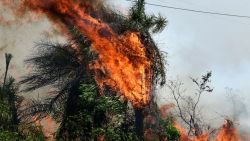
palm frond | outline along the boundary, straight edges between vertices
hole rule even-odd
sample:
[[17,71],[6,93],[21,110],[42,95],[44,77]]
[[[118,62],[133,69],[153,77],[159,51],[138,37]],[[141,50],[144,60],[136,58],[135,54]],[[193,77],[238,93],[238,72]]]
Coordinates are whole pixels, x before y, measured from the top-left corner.
[[57,83],[60,84],[76,78],[77,77],[78,77],[79,72],[81,69],[81,62],[79,58],[78,54],[72,47],[72,45],[68,44],[63,45],[59,44],[47,43],[41,43],[37,45],[37,52],[34,56],[30,58],[25,61],[27,64],[33,65],[34,71],[23,79],[20,83],[21,84],[27,84],[27,87],[22,91],[31,91],[39,88]]
[[157,33],[163,31],[163,30],[167,25],[167,20],[163,17],[160,15],[154,19],[154,28],[152,30],[153,33]]
[[[6,82],[8,71],[10,62],[13,56],[11,55],[13,54],[5,53],[6,69],[5,67],[5,69],[4,80],[2,89],[4,90]],[[2,100],[2,97],[1,98]]]
[[10,62],[13,57],[12,54],[6,53],[5,53],[6,67],[6,69],[8,65],[9,67]]
[[25,62],[31,66],[32,66],[33,72],[22,79],[19,83],[22,84],[26,84],[26,87],[22,91],[26,92],[35,90],[43,87],[48,86],[52,87],[54,91],[50,91],[50,96],[46,99],[40,101],[36,100],[32,100],[25,107],[22,111],[22,115],[20,117],[22,120],[31,119],[35,114],[37,118],[42,118],[48,115],[52,115],[58,121],[62,120],[63,116],[61,115],[66,111],[67,103],[71,102],[75,104],[78,102],[71,100],[70,95],[74,97],[79,94],[77,91],[79,86],[82,81],[87,81],[86,76],[86,67],[88,67],[88,60],[91,56],[89,50],[91,43],[74,28],[70,30],[72,38],[70,42],[66,44],[62,44],[47,42],[42,42],[36,45],[37,49],[34,55],[29,58]]

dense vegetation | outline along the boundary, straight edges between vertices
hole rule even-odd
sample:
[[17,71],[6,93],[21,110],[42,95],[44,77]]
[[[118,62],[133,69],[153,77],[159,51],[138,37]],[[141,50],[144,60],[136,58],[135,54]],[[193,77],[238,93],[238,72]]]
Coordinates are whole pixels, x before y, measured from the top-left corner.
[[[80,140],[84,141],[93,140],[121,141],[144,140],[162,140],[175,141],[179,140],[180,134],[174,126],[174,121],[173,117],[163,117],[153,96],[152,95],[150,103],[147,107],[139,109],[132,107],[129,101],[124,100],[117,95],[115,90],[109,87],[105,88],[104,94],[100,94],[99,90],[94,78],[93,72],[89,69],[88,64],[97,56],[90,49],[91,43],[85,36],[80,33],[76,27],[68,28],[72,35],[72,39],[66,44],[62,44],[47,42],[42,42],[37,45],[37,51],[31,57],[26,60],[26,63],[30,64],[35,68],[32,73],[25,77],[19,84],[23,84],[25,87],[22,91],[26,92],[31,91],[48,86],[53,88],[53,93],[43,101],[33,101],[24,107],[20,108],[23,98],[17,95],[18,87],[13,78],[7,76],[9,63],[12,57],[10,54],[6,54],[6,70],[1,88],[0,110],[0,140],[46,140],[42,133],[41,127],[37,126],[31,119],[34,117],[39,120],[47,116],[53,117],[60,125],[56,133],[56,140]],[[162,31],[166,25],[167,21],[163,17],[151,15],[149,17],[145,12],[145,0],[138,0],[130,10],[128,18],[113,12],[108,20],[103,13],[99,18],[112,25],[113,30],[122,35],[125,31],[133,31],[141,33],[141,39],[147,50],[149,59],[152,59],[154,63],[153,72],[153,80],[152,85],[156,86],[158,84],[165,85],[165,72],[163,55],[158,49],[151,36],[152,33],[156,33]],[[76,45],[80,50],[80,53],[73,49]],[[105,14],[104,6],[103,10]]]
[[12,58],[12,55],[6,53],[5,56],[6,66],[4,75],[4,79],[1,84],[0,87],[0,124],[0,140],[3,141],[14,141],[18,140],[25,141],[40,141],[45,140],[45,139],[40,127],[36,126],[32,121],[28,123],[25,123],[27,122],[21,120],[21,119],[18,115],[18,107],[19,109],[24,98],[20,96],[17,95],[18,86],[15,82],[14,78],[8,75],[9,66]]

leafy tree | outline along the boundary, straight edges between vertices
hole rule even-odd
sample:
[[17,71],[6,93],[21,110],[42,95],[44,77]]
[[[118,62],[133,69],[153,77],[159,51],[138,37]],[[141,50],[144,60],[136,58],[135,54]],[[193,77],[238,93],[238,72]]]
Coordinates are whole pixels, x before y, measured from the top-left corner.
[[[38,44],[38,52],[32,57],[25,62],[34,66],[34,72],[22,80],[20,84],[26,84],[27,86],[23,91],[30,91],[47,86],[53,87],[56,91],[53,92],[54,96],[47,99],[41,102],[33,102],[28,109],[26,109],[22,112],[24,116],[31,116],[38,114],[41,118],[47,114],[51,114],[59,120],[61,123],[58,136],[64,135],[68,136],[76,131],[75,125],[70,125],[69,117],[80,116],[79,112],[84,110],[84,108],[80,108],[82,105],[79,96],[80,98],[81,93],[78,88],[79,88],[80,84],[93,84],[94,80],[91,72],[88,67],[89,62],[97,56],[90,51],[91,44],[86,37],[79,32],[76,27],[68,27],[73,39],[66,44],[60,44],[44,42]],[[117,33],[122,34],[129,31],[142,33],[140,37],[146,48],[148,57],[153,62],[152,66],[153,78],[151,83],[163,85],[165,82],[165,75],[163,54],[158,49],[151,36],[150,32],[154,33],[159,32],[166,26],[166,20],[160,16],[159,17],[153,16],[146,16],[144,8],[145,4],[144,0],[140,0],[130,9],[130,14],[128,18],[114,12],[109,11],[103,7],[96,11],[99,14],[92,14],[90,15],[109,24]],[[143,136],[143,109],[135,109],[136,121],[136,129],[138,136]],[[101,123],[105,118],[98,121]],[[107,91],[112,91],[108,87]],[[100,114],[105,114],[102,110]]]
[[[1,87],[0,85],[0,93],[1,97],[0,102],[0,140],[3,141],[31,141],[41,141],[45,139],[41,130],[29,130],[29,135],[27,135],[23,134],[23,129],[20,128],[23,126],[28,126],[24,123],[21,123],[18,114],[18,109],[23,99],[22,97],[17,95],[18,86],[15,83],[15,79],[12,77],[6,77],[8,76],[8,72],[9,66],[13,55],[5,53],[5,58],[6,62],[6,66],[3,83]],[[38,127],[34,125],[33,123],[33,127]]]
[[[125,114],[127,106],[124,102],[121,101],[119,97],[115,96],[100,96],[94,84],[82,84],[79,90],[83,93],[80,96],[81,104],[82,102],[81,108],[85,110],[79,112],[79,113],[73,116],[67,117],[69,122],[66,124],[76,125],[73,127],[78,128],[69,135],[72,140],[96,140],[101,138],[105,138],[105,140],[115,141],[119,141],[136,140],[136,136],[133,132],[133,129],[126,130],[124,125],[127,123],[124,120]],[[63,138],[66,136],[62,136],[57,139],[67,140],[67,138]]]
[[[90,44],[88,40],[84,37],[79,35],[76,30],[72,31],[77,39],[67,44],[44,43],[38,44],[38,52],[31,58],[25,61],[30,64],[32,64],[36,68],[34,72],[30,75],[25,77],[20,83],[28,85],[23,91],[30,91],[46,86],[51,86],[56,89],[52,94],[53,96],[48,98],[44,101],[40,102],[33,102],[28,108],[23,111],[23,116],[30,117],[37,114],[42,118],[48,114],[52,114],[57,120],[61,122],[60,130],[59,134],[63,134],[63,132],[71,132],[70,129],[75,130],[74,126],[67,123],[68,117],[73,116],[78,113],[81,109],[80,105],[79,96],[81,93],[79,90],[80,83],[89,83],[94,80],[91,78],[90,71],[88,71],[88,60],[92,58],[89,50]],[[75,50],[73,46],[78,45],[81,51]]]
[[0,85],[0,94],[1,98],[0,100],[1,114],[1,119],[0,119],[4,126],[5,124],[6,126],[2,129],[8,129],[14,132],[15,131],[17,131],[18,119],[17,115],[16,100],[16,94],[17,88],[14,83],[15,79],[11,77],[7,78],[9,67],[12,57],[12,55],[7,53],[5,55],[6,69],[5,67],[4,79],[2,85],[1,87]]
[[140,32],[141,33],[146,33],[150,31],[151,31],[154,33],[161,32],[165,27],[167,23],[166,19],[164,18],[160,15],[158,17],[154,15],[147,15],[145,12],[145,0],[138,0],[131,8],[129,12],[129,18],[127,21],[126,25],[129,30],[133,29]]

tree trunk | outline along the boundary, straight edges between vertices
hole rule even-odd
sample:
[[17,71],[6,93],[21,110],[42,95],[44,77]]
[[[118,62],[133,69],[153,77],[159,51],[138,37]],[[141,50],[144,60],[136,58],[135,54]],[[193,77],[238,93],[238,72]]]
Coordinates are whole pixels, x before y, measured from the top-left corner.
[[59,132],[58,136],[59,138],[64,140],[75,139],[74,136],[71,135],[77,130],[75,126],[74,128],[75,125],[71,125],[70,123],[71,117],[75,116],[79,110],[79,93],[78,89],[79,85],[74,85],[70,90],[69,95],[66,102],[65,109],[63,117],[60,128],[59,127]]
[[143,109],[136,109],[134,110],[135,112],[135,131],[136,133],[139,138],[139,139],[143,139],[143,122],[144,118],[143,113]]
[[19,121],[17,113],[17,108],[15,102],[16,102],[15,99],[15,93],[13,92],[9,92],[8,95],[9,96],[8,99],[9,97],[8,103],[9,101],[10,110],[12,114],[11,115],[11,121],[12,125],[11,125],[12,127],[11,128],[13,132],[17,132],[18,128],[17,129],[19,122]]

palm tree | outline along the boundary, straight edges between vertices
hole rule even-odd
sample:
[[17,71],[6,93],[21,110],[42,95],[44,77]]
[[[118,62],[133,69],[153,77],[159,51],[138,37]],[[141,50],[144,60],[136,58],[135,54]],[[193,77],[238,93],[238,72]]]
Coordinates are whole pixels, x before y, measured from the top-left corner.
[[10,118],[11,117],[9,125],[10,129],[14,132],[17,131],[17,127],[19,123],[18,115],[17,113],[17,109],[18,103],[20,103],[21,97],[19,97],[16,95],[17,89],[18,88],[15,84],[15,79],[12,77],[7,78],[9,67],[12,58],[13,58],[12,54],[6,53],[5,54],[5,58],[6,66],[5,71],[4,78],[1,90],[1,101],[0,101],[3,108],[1,115],[5,115],[3,113],[7,114]]
[[[89,61],[92,60],[92,55],[89,49],[91,44],[87,39],[78,32],[76,28],[72,28],[71,32],[73,36],[72,40],[68,44],[63,44],[47,42],[42,42],[37,45],[37,52],[31,57],[24,62],[33,65],[34,71],[30,74],[24,77],[20,84],[26,84],[26,87],[22,91],[26,92],[35,90],[46,86],[53,87],[54,91],[50,92],[51,96],[43,101],[32,101],[28,106],[22,113],[21,117],[27,120],[35,115],[41,118],[48,115],[48,114],[52,114],[55,118],[61,122],[59,132],[59,136],[63,135],[67,136],[71,134],[76,129],[68,123],[69,117],[76,115],[79,111],[83,110],[80,105],[82,104],[79,97],[81,93],[79,89],[80,84],[92,84],[94,80],[89,69]],[[79,48],[74,48],[77,46]]]
[[[62,121],[59,133],[60,134],[67,132],[69,133],[75,128],[71,127],[69,129],[67,122],[68,117],[76,114],[81,110],[79,104],[80,104],[79,97],[80,93],[78,89],[81,83],[86,84],[91,84],[95,83],[91,72],[88,67],[89,62],[95,57],[89,50],[91,44],[85,36],[78,32],[77,28],[70,28],[73,38],[73,40],[66,44],[60,44],[47,42],[43,42],[37,45],[38,51],[34,56],[25,61],[30,64],[35,68],[33,73],[25,77],[20,83],[28,85],[23,91],[30,91],[47,86],[51,86],[56,89],[53,97],[47,99],[41,103],[32,103],[31,107],[25,110],[22,116],[33,115],[38,112],[42,118],[44,114],[53,113],[56,117],[58,112]],[[144,0],[140,0],[130,9],[130,14],[128,18],[107,10],[103,7],[100,11],[101,14],[97,14],[98,18],[109,24],[117,33],[121,34],[127,31],[135,31],[141,33],[141,40],[146,46],[148,58],[152,60],[153,64],[152,69],[154,73],[153,76],[153,84],[158,84],[159,81],[162,86],[165,82],[165,76],[164,65],[162,55],[153,41],[150,32],[154,33],[162,31],[166,24],[166,20],[160,16],[159,17],[153,16],[146,16],[144,8],[145,4]],[[136,109],[137,128],[138,135],[142,136],[143,120],[142,109]]]
[[145,33],[151,31],[154,33],[157,33],[162,31],[165,27],[167,23],[166,19],[164,18],[160,15],[158,17],[154,15],[147,15],[145,12],[145,0],[138,0],[132,7],[129,12],[129,17],[126,24],[130,30],[133,29],[137,31],[140,31],[140,33]]
[[[148,54],[147,53],[149,60],[150,58],[153,63],[152,70],[154,73],[152,77],[153,77],[154,82],[152,82],[153,85],[157,84],[159,81],[161,86],[165,84],[165,75],[164,60],[163,55],[159,50],[151,36],[151,33],[156,33],[160,32],[164,29],[167,24],[167,22],[165,18],[163,18],[160,14],[157,18],[154,14],[149,16],[145,13],[145,0],[138,0],[132,7],[130,10],[128,19],[125,23],[125,27],[126,27],[130,30],[140,32],[141,36],[141,40],[144,44],[147,50]],[[145,108],[140,109],[136,108],[135,111],[135,120],[136,132],[139,137],[143,137],[143,118],[144,120],[143,110],[145,110]],[[151,107],[157,106],[156,102],[153,99],[153,95],[151,98],[150,108]],[[155,112],[159,112],[158,111],[156,107]]]
[[12,55],[12,54],[5,53],[6,66],[4,78],[3,87],[5,87],[7,75],[9,67],[10,62],[13,56]]
[[[145,12],[145,0],[137,0],[131,8],[130,8],[128,16],[126,17],[116,12],[111,13],[109,9],[102,8],[98,14],[98,18],[109,24],[113,30],[117,32],[118,34],[122,34],[128,31],[137,32],[139,32],[141,40],[145,46],[147,53],[147,57],[151,60],[152,64],[152,70],[153,74],[152,79],[153,80],[152,84],[155,85],[159,84],[161,86],[165,84],[165,77],[164,53],[159,50],[156,44],[153,39],[151,34],[158,33],[162,31],[166,26],[167,24],[167,20],[163,17],[161,15],[157,16],[153,15],[147,15]],[[144,119],[143,112],[144,108],[140,109],[135,108],[136,129],[137,135],[142,137],[143,135],[143,117]],[[157,104],[152,99],[150,105],[154,105],[157,106]]]
[[[156,44],[152,38],[151,34],[158,33],[162,31],[166,26],[167,24],[167,20],[163,17],[161,15],[157,16],[153,15],[147,15],[145,12],[145,0],[137,0],[131,8],[130,8],[128,16],[126,17],[116,12],[110,12],[109,8],[108,10],[103,7],[96,16],[98,16],[97,18],[109,24],[112,29],[119,34],[122,34],[128,31],[137,32],[139,32],[141,40],[145,46],[145,47],[147,51],[147,57],[151,60],[152,64],[152,70],[153,74],[152,79],[153,80],[152,84],[155,85],[159,84],[159,85],[163,86],[165,83],[165,76],[164,53],[159,50]],[[136,127],[136,131],[139,136],[143,136],[143,109],[135,109]],[[151,105],[158,105],[152,100],[150,101],[154,103],[149,104]]]
[[2,89],[2,93],[0,99],[3,100],[4,94],[4,90],[6,83],[7,76],[9,68],[9,65],[12,58],[12,54],[5,53],[5,58],[6,66],[5,71],[3,84]]

